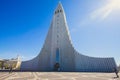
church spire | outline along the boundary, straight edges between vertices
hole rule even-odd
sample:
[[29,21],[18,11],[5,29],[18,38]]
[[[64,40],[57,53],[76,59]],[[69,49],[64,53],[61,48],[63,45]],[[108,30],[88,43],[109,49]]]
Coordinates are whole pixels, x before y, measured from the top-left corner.
[[58,5],[55,11],[55,15],[56,14],[60,12],[63,12],[64,10],[61,2],[59,1]]

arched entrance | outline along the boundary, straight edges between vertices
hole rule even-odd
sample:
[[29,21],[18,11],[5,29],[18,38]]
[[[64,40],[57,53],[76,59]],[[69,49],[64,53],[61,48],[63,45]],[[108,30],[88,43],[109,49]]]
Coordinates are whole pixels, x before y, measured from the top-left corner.
[[54,71],[60,71],[60,67],[59,63],[56,63],[54,66]]

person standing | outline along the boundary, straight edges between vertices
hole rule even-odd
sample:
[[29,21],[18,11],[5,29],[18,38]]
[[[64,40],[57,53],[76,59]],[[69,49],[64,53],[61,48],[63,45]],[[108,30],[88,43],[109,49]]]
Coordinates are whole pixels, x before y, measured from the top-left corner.
[[114,71],[117,77],[118,79],[119,77],[118,72],[120,72],[116,69],[118,68],[114,68]]
[[9,73],[12,73],[12,66],[10,66],[10,70]]

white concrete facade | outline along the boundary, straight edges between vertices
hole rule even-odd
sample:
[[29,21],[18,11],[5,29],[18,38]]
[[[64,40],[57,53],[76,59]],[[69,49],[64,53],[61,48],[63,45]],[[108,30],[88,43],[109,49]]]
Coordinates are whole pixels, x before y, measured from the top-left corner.
[[112,72],[114,67],[115,68],[116,68],[116,64],[114,60],[114,58],[96,58],[83,55],[77,52],[74,48],[72,44],[69,32],[67,23],[66,18],[64,11],[64,10],[61,3],[59,3],[57,8],[56,9],[54,13],[53,19],[51,23],[51,25],[46,38],[45,42],[41,51],[38,56],[33,59],[29,61],[23,61],[21,65],[21,70],[44,71],[53,71],[55,67],[53,66],[57,63],[59,63],[59,70],[62,71],[85,71],[102,72]]

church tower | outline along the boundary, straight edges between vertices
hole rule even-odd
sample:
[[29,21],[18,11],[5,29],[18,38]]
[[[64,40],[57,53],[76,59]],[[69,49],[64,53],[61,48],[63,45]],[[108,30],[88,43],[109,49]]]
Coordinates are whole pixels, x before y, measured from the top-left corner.
[[47,36],[42,49],[38,56],[31,60],[22,62],[21,66],[21,70],[44,71],[87,71],[106,72],[112,72],[113,68],[117,66],[116,65],[114,59],[115,58],[96,58],[83,55],[77,52],[74,48],[72,44],[68,27],[64,10],[60,1],[57,7],[54,12],[53,18],[48,32]]

